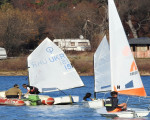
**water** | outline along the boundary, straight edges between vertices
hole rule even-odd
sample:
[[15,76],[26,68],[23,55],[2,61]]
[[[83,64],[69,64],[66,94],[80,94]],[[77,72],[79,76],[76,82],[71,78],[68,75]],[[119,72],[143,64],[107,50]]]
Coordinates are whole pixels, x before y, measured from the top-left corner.
[[[97,113],[95,109],[90,108],[83,106],[80,102],[79,104],[73,105],[63,105],[41,106],[0,106],[0,120],[30,120],[28,119],[35,120],[107,120],[111,118],[106,118]],[[18,84],[23,92],[24,93],[26,93],[26,89],[22,88],[22,84],[28,84],[28,81],[26,76],[0,76],[0,91],[6,90],[10,88],[15,84]],[[80,97],[80,101],[81,103],[83,96],[84,98],[85,93],[89,92],[93,93],[93,88],[94,84],[92,76],[83,76],[81,77],[85,85],[85,87],[77,88],[72,89],[63,91],[67,94],[76,95]],[[147,103],[150,103],[150,99],[144,98],[140,98],[130,97],[128,106],[137,107],[135,104],[139,104],[140,102],[140,105],[138,105],[139,108],[143,108],[147,109],[148,108],[150,104],[146,104],[142,105],[143,101]],[[143,83],[145,87],[148,96],[150,96],[150,86],[149,88],[150,82],[150,76],[145,76],[147,77],[142,77]],[[54,97],[61,96],[65,95],[61,92],[54,92],[50,93],[46,93],[44,94],[52,96]],[[119,99],[120,102],[126,102],[126,101],[128,97],[126,96],[120,96]],[[96,95],[98,96],[96,97],[100,98],[104,97],[104,94],[100,93]],[[142,119],[150,119],[150,115],[145,118]],[[105,97],[109,96],[109,94],[105,94]]]

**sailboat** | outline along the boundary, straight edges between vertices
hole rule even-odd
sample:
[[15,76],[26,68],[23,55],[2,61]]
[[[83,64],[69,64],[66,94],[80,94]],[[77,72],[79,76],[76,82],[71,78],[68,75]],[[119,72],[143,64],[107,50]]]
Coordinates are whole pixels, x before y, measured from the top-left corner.
[[[106,90],[106,91],[110,89],[112,91],[116,91],[121,94],[136,96],[146,96],[146,94],[140,75],[135,61],[130,48],[126,35],[116,8],[115,4],[113,0],[108,0],[109,16],[109,31],[110,51],[110,77],[111,81],[109,89]],[[124,117],[140,117],[147,116],[149,113],[149,111],[141,109],[132,109],[125,111],[113,113],[108,113],[104,108],[98,110],[99,113],[104,116],[110,116],[115,117],[113,116]]]
[[[29,80],[29,84],[38,88],[40,92],[45,92],[62,91],[68,89],[77,88],[75,87],[80,87],[84,86],[84,85],[80,77],[76,71],[74,67],[73,68],[69,60],[63,51],[48,38],[47,38],[28,56],[27,60],[28,62]],[[55,102],[53,103],[56,104],[70,104],[74,102],[78,102],[79,100],[79,96],[72,96],[66,95],[68,96],[57,97],[53,97]],[[39,95],[40,99],[44,99],[49,97],[50,96]]]
[[111,90],[111,85],[110,68],[110,53],[109,46],[106,36],[104,36],[94,55],[94,99],[95,97],[94,101],[90,101],[86,102],[86,106],[89,106],[91,108],[99,108],[104,107],[104,100],[102,99],[96,99],[96,93],[101,92],[107,92]]

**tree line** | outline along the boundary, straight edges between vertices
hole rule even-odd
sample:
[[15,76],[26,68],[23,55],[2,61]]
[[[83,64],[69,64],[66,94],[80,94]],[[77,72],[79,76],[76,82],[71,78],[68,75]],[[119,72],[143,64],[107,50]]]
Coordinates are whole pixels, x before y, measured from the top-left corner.
[[[7,52],[9,56],[18,56],[22,54],[28,54],[28,51],[37,47],[37,46],[45,37],[49,37],[50,39],[65,38],[78,38],[81,34],[85,38],[90,40],[93,52],[97,47],[97,46],[104,34],[108,34],[108,19],[107,0],[68,0],[70,1],[64,0],[16,0],[1,0],[0,3],[0,46],[6,48]],[[115,0],[116,5],[119,13],[127,35],[129,38],[146,37],[150,37],[150,7],[149,9],[150,1],[148,0]]]

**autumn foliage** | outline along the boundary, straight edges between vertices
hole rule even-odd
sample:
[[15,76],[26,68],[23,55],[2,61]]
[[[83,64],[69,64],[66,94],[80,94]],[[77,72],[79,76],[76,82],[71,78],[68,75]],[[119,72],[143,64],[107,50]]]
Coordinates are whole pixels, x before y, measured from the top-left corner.
[[[0,46],[5,47],[9,56],[18,56],[22,54],[27,54],[29,50],[34,49],[46,36],[53,40],[55,38],[78,38],[82,34],[86,38],[90,40],[92,47],[92,52],[96,49],[102,37],[106,34],[108,34],[108,26],[107,5],[107,1],[105,0],[46,0],[1,0],[0,3]],[[150,7],[149,9],[150,1],[148,0],[115,0],[116,5],[120,15],[127,34],[129,38],[134,37],[143,37],[145,36],[150,37]],[[132,29],[130,24],[130,20],[132,24]]]

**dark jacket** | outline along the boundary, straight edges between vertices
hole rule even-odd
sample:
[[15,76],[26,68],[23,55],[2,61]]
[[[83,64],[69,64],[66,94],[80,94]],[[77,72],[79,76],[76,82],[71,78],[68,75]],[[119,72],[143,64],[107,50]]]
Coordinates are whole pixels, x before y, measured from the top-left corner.
[[110,99],[110,104],[112,105],[108,106],[106,105],[107,103],[105,101],[106,110],[108,111],[112,111],[117,108],[123,108],[119,106],[118,105],[118,98],[116,97],[110,97],[105,100],[109,99],[107,100],[109,101]]
[[31,89],[29,91],[30,94],[39,94],[40,93],[38,89],[39,88],[35,88],[37,87],[27,85],[27,88]]

